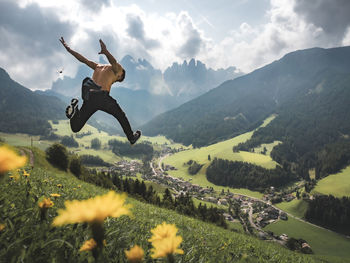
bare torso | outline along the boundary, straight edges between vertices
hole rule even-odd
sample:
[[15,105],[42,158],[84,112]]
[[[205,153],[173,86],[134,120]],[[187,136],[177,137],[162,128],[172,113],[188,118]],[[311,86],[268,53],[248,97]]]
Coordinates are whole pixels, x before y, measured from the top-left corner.
[[116,74],[114,72],[111,65],[106,65],[98,64],[95,70],[94,71],[92,78],[94,82],[98,85],[102,87],[102,90],[105,90],[109,92],[113,83],[116,82],[117,78]]

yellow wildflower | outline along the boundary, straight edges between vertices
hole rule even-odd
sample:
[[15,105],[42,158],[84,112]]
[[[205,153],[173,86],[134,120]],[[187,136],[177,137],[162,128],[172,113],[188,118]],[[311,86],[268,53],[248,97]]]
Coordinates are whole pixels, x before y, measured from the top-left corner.
[[49,195],[52,197],[60,197],[61,195],[57,193],[53,193]]
[[5,224],[0,224],[0,231],[4,230],[5,228]]
[[62,188],[63,188],[62,184],[57,184],[57,187]]
[[151,230],[151,233],[154,235],[147,241],[152,242],[165,239],[166,238],[176,236],[176,234],[178,230],[175,225],[176,224],[168,224],[165,222],[162,223],[155,228]]
[[102,223],[106,217],[113,217],[117,218],[123,215],[128,215],[131,213],[129,209],[132,205],[126,205],[125,202],[126,198],[126,194],[118,194],[114,191],[111,191],[106,194],[85,200],[78,201],[80,200],[66,201],[65,203],[66,209],[58,209],[58,216],[54,219],[53,224],[54,226],[58,226],[66,224],[70,224],[86,222],[91,224],[98,223]]
[[47,209],[53,206],[54,204],[51,200],[50,198],[45,198],[43,201],[38,203],[39,207],[42,209]]
[[97,245],[96,241],[92,238],[86,241],[85,242],[82,246],[79,251],[90,251],[96,248],[97,246]]
[[8,171],[13,170],[19,167],[21,167],[25,165],[27,160],[26,156],[18,156],[16,153],[4,146],[3,146],[1,147],[0,148],[0,174]]
[[158,258],[165,257],[171,254],[183,254],[184,252],[183,250],[178,248],[182,241],[182,237],[180,236],[172,236],[174,237],[169,237],[162,240],[163,241],[158,241],[152,242],[153,247],[151,250],[152,254],[152,258]]
[[25,177],[29,177],[30,175],[31,174],[27,173],[28,172],[24,170],[23,173],[24,178]]
[[129,250],[125,250],[125,254],[129,262],[134,263],[139,263],[143,261],[144,255],[144,250],[140,247],[137,245],[136,245]]
[[152,258],[158,258],[165,257],[172,254],[182,254],[185,252],[177,247],[182,243],[182,236],[175,236],[178,230],[174,224],[166,224],[164,221],[162,224],[151,230],[153,236],[147,241],[152,242],[153,247],[151,250],[152,254]]
[[81,188],[81,185],[76,186],[79,188]]
[[77,188],[72,188],[72,190],[77,190]]
[[[9,178],[15,181],[18,181],[20,178],[20,174],[19,176],[18,172],[12,172],[12,175],[9,176]],[[1,172],[0,174],[1,176]]]

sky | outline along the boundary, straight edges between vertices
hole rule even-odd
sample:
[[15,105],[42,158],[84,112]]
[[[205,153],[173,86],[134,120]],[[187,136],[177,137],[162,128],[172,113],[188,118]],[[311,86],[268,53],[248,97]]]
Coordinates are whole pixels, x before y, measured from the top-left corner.
[[[43,90],[51,88],[52,82],[65,75],[73,77],[76,73],[79,63],[62,46],[58,39],[63,36],[71,48],[92,60],[99,61],[99,38],[103,40],[116,59],[121,60],[126,54],[137,58],[146,59],[156,68],[164,70],[175,62],[181,63],[192,58],[199,60],[214,69],[233,66],[246,73],[270,63],[291,51],[315,47],[327,48],[350,45],[350,1],[346,0],[179,0],[141,0],[137,1],[121,0],[0,0],[0,67],[4,68],[14,80],[33,90]],[[58,73],[63,67],[63,74]]]

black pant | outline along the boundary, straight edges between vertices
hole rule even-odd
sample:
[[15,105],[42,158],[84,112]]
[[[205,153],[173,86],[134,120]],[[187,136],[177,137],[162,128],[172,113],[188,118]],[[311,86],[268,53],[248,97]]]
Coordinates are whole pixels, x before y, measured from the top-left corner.
[[73,132],[79,132],[88,120],[96,111],[101,110],[114,116],[118,120],[122,127],[124,132],[129,140],[133,137],[133,133],[129,122],[125,114],[118,104],[116,100],[111,97],[107,91],[95,90],[89,92],[89,99],[84,101],[82,106],[74,115],[70,120],[71,128]]

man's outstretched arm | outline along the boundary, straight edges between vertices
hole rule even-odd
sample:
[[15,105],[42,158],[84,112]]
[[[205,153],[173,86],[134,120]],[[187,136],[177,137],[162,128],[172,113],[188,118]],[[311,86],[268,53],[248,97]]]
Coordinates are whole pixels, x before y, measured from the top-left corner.
[[105,54],[109,62],[112,66],[112,70],[113,70],[115,74],[119,73],[122,68],[121,66],[116,60],[111,53],[107,50],[106,46],[102,40],[100,38],[99,43],[100,41],[101,51],[100,50],[99,54]]
[[66,49],[69,53],[70,53],[77,59],[81,62],[85,64],[91,68],[95,70],[97,63],[94,62],[87,59],[83,56],[77,52],[71,49],[65,41],[63,37],[60,38],[62,39],[59,39],[62,44]]

